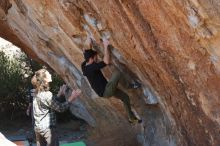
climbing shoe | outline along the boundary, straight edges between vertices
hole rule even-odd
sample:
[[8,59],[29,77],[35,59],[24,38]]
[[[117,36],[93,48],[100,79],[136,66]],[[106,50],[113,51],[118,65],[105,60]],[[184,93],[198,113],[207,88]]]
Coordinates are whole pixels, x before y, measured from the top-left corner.
[[129,123],[134,124],[138,123],[142,123],[142,120],[141,119],[133,118],[134,119],[129,119]]
[[137,82],[139,81],[134,81],[133,83],[129,84],[129,88],[134,89],[140,88],[141,87],[141,83]]

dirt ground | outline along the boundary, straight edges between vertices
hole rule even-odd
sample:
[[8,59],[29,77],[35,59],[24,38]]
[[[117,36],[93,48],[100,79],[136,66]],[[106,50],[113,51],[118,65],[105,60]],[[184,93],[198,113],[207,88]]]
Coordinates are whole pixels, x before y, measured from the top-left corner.
[[[11,140],[18,139],[24,139],[26,140],[31,139],[35,139],[32,123],[30,118],[22,115],[19,119],[19,117],[15,117],[11,119],[11,117],[3,118],[0,119],[0,132],[4,135],[9,139]],[[65,142],[69,142],[82,141],[86,142],[87,137],[88,133],[87,132],[88,126],[84,121],[74,118],[63,121],[61,121],[58,119],[57,125],[57,129],[59,137],[59,141]]]

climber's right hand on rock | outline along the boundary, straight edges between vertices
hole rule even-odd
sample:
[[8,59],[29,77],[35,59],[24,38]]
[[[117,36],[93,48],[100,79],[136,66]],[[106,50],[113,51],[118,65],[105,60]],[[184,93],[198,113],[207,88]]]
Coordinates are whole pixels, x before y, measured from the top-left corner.
[[68,99],[68,102],[72,102],[81,94],[81,90],[79,89],[75,90],[73,90],[71,95]]
[[108,48],[108,47],[110,44],[108,40],[107,39],[103,39],[103,42],[104,48]]

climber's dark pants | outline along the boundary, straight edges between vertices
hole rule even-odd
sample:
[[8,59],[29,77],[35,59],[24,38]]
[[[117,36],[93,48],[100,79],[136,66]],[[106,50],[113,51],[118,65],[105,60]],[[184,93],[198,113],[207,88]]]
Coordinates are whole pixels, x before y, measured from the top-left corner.
[[135,117],[131,109],[131,106],[129,96],[124,92],[117,87],[119,82],[119,81],[126,87],[128,87],[128,83],[119,71],[115,71],[112,76],[107,85],[106,86],[103,96],[104,97],[111,97],[113,96],[121,100],[123,103],[130,119],[136,118]]

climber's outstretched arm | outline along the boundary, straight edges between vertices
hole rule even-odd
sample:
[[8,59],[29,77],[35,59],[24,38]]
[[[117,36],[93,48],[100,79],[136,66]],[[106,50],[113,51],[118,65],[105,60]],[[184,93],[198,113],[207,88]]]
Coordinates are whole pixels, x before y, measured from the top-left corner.
[[104,50],[104,55],[103,62],[104,60],[105,64],[109,65],[107,64],[110,64],[111,57],[110,50],[108,46],[109,46],[109,41],[107,40],[103,40]]

